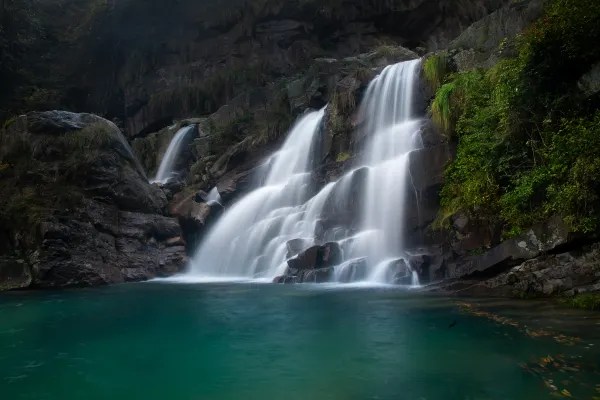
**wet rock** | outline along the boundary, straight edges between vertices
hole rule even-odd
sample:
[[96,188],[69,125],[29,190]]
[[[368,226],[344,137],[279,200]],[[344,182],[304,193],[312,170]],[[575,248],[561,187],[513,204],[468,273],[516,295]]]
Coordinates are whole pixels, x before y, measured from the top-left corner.
[[[288,267],[285,277],[295,276],[298,283],[307,282],[315,282],[319,283],[329,281],[333,278],[333,267],[341,262],[342,257],[342,253],[338,244],[334,242],[330,242],[323,245],[315,245],[301,252],[294,258],[287,261]],[[291,241],[290,246],[296,246],[298,242]]]
[[183,240],[188,244],[190,251],[195,249],[210,226],[220,216],[224,209],[220,203],[214,202],[208,203],[204,201],[200,202],[195,201],[197,198],[204,199],[207,194],[203,192],[179,192],[172,200],[167,207],[170,215],[176,217],[182,232]]
[[297,238],[299,239],[293,239],[287,242],[286,243],[287,253],[286,258],[290,258],[297,255],[301,252],[309,247],[311,243],[311,241],[306,239],[301,239]]
[[318,258],[322,251],[320,245],[315,245],[302,252],[294,258],[287,261],[288,267],[292,270],[301,270],[312,269],[317,268]]
[[322,268],[300,271],[297,281],[299,283],[323,283],[331,281],[334,275],[334,271],[333,267],[328,267]]
[[339,266],[341,270],[338,276],[339,283],[346,283],[364,281],[367,277],[367,267],[366,258],[362,258],[350,261]]

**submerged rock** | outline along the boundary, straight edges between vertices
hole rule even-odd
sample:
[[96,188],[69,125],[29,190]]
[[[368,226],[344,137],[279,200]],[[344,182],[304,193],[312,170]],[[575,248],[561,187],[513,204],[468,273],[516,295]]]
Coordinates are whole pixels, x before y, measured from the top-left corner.
[[367,277],[367,267],[366,258],[360,258],[343,264],[337,268],[342,268],[338,275],[338,281],[341,283],[347,283],[361,281],[365,280]]

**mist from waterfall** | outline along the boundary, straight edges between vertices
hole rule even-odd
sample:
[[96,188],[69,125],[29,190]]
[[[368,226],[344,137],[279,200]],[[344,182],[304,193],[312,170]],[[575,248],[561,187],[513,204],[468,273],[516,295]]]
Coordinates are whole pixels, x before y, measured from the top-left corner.
[[287,253],[286,242],[291,239],[305,237],[310,240],[314,231],[314,209],[319,209],[321,200],[327,195],[318,196],[307,202],[312,193],[311,162],[311,148],[320,130],[324,113],[323,109],[319,111],[309,113],[300,118],[290,132],[282,148],[266,161],[269,166],[264,185],[245,196],[226,211],[210,231],[193,258],[191,274],[204,276],[240,278],[267,278],[283,273],[287,267]]
[[[302,246],[297,252],[317,244],[333,241],[340,243],[344,260],[335,270],[334,279],[345,275],[351,278],[355,275],[354,264],[361,259],[367,264],[366,279],[372,283],[398,282],[399,275],[407,285],[418,285],[418,275],[409,269],[408,257],[404,252],[405,206],[410,185],[409,154],[421,146],[420,129],[423,122],[414,116],[413,105],[420,59],[387,66],[369,85],[359,108],[359,119],[363,120],[361,136],[365,139],[354,168],[335,182],[327,184],[313,197],[311,170],[311,152],[318,140],[324,110],[310,113],[301,118],[291,130],[283,147],[266,162],[269,166],[264,185],[250,193],[229,208],[212,229],[197,251],[192,264],[191,275],[224,278],[271,278],[284,274],[287,269],[287,260],[296,255],[286,244],[293,239]],[[329,226],[325,228],[319,225],[334,204],[336,211],[347,212],[350,208],[349,200],[357,190],[357,181],[360,182],[358,226]],[[344,268],[353,268],[350,274],[344,274]],[[317,235],[319,229],[326,229]]]
[[187,134],[196,128],[192,125],[179,129],[170,142],[168,147],[163,157],[156,176],[152,182],[156,182],[162,184],[166,183],[173,178],[174,172],[174,168],[176,167],[177,159],[181,152]]

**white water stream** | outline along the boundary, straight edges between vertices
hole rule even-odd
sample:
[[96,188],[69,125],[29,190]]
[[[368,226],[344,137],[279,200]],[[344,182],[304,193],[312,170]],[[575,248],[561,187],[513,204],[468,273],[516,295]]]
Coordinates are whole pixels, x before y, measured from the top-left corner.
[[[287,268],[288,250],[286,243],[293,239],[302,239],[303,249],[315,244],[315,229],[327,203],[335,197],[341,205],[353,189],[353,174],[366,168],[360,202],[361,206],[359,232],[351,233],[343,227],[331,228],[324,234],[325,240],[337,240],[343,249],[346,261],[337,267],[335,276],[340,276],[341,271],[358,259],[367,259],[367,281],[374,283],[389,283],[404,268],[409,273],[401,260],[405,258],[403,232],[405,216],[405,206],[409,185],[409,154],[420,146],[420,121],[413,113],[414,94],[420,59],[388,66],[369,86],[359,109],[364,121],[365,147],[356,167],[335,183],[327,184],[312,199],[311,150],[319,135],[324,110],[307,114],[296,123],[283,146],[268,162],[270,166],[264,185],[245,196],[226,211],[201,244],[194,257],[189,275],[205,277],[249,279],[260,278],[270,279],[284,273]],[[412,272],[412,284],[418,284],[417,274]]]

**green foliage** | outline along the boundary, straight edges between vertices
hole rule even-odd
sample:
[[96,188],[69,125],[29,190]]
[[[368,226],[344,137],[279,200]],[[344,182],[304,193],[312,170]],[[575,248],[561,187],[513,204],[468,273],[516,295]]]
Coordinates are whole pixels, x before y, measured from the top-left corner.
[[343,162],[351,158],[351,155],[347,153],[343,152],[341,153],[339,153],[336,159],[336,162]]
[[433,90],[437,90],[441,86],[445,79],[448,72],[448,62],[446,54],[440,53],[427,58],[423,65],[423,71],[425,78]]
[[457,107],[457,105],[451,103],[451,97],[457,87],[456,81],[443,85],[437,92],[431,106],[432,120],[443,133],[448,134],[454,127],[456,116],[456,112],[453,108]]
[[600,114],[578,91],[576,83],[580,76],[600,59],[600,50],[593,44],[600,41],[600,4],[592,0],[555,0],[550,4],[546,15],[518,38],[518,56],[501,62],[490,70],[461,73],[450,77],[448,82],[438,90],[431,108],[433,119],[440,129],[458,142],[456,158],[446,171],[446,182],[442,190],[442,215],[447,216],[459,210],[486,221],[499,221],[505,224],[504,237],[516,235],[523,229],[553,215],[562,215],[575,231],[592,232],[600,228],[600,185],[596,182],[600,172],[600,162],[596,159],[600,151]]
[[563,304],[571,307],[578,308],[588,310],[596,310],[600,309],[600,293],[581,293],[574,296],[568,297],[564,297],[558,300]]
[[16,117],[10,117],[12,118],[8,118],[3,124],[2,129],[6,129],[16,121]]

